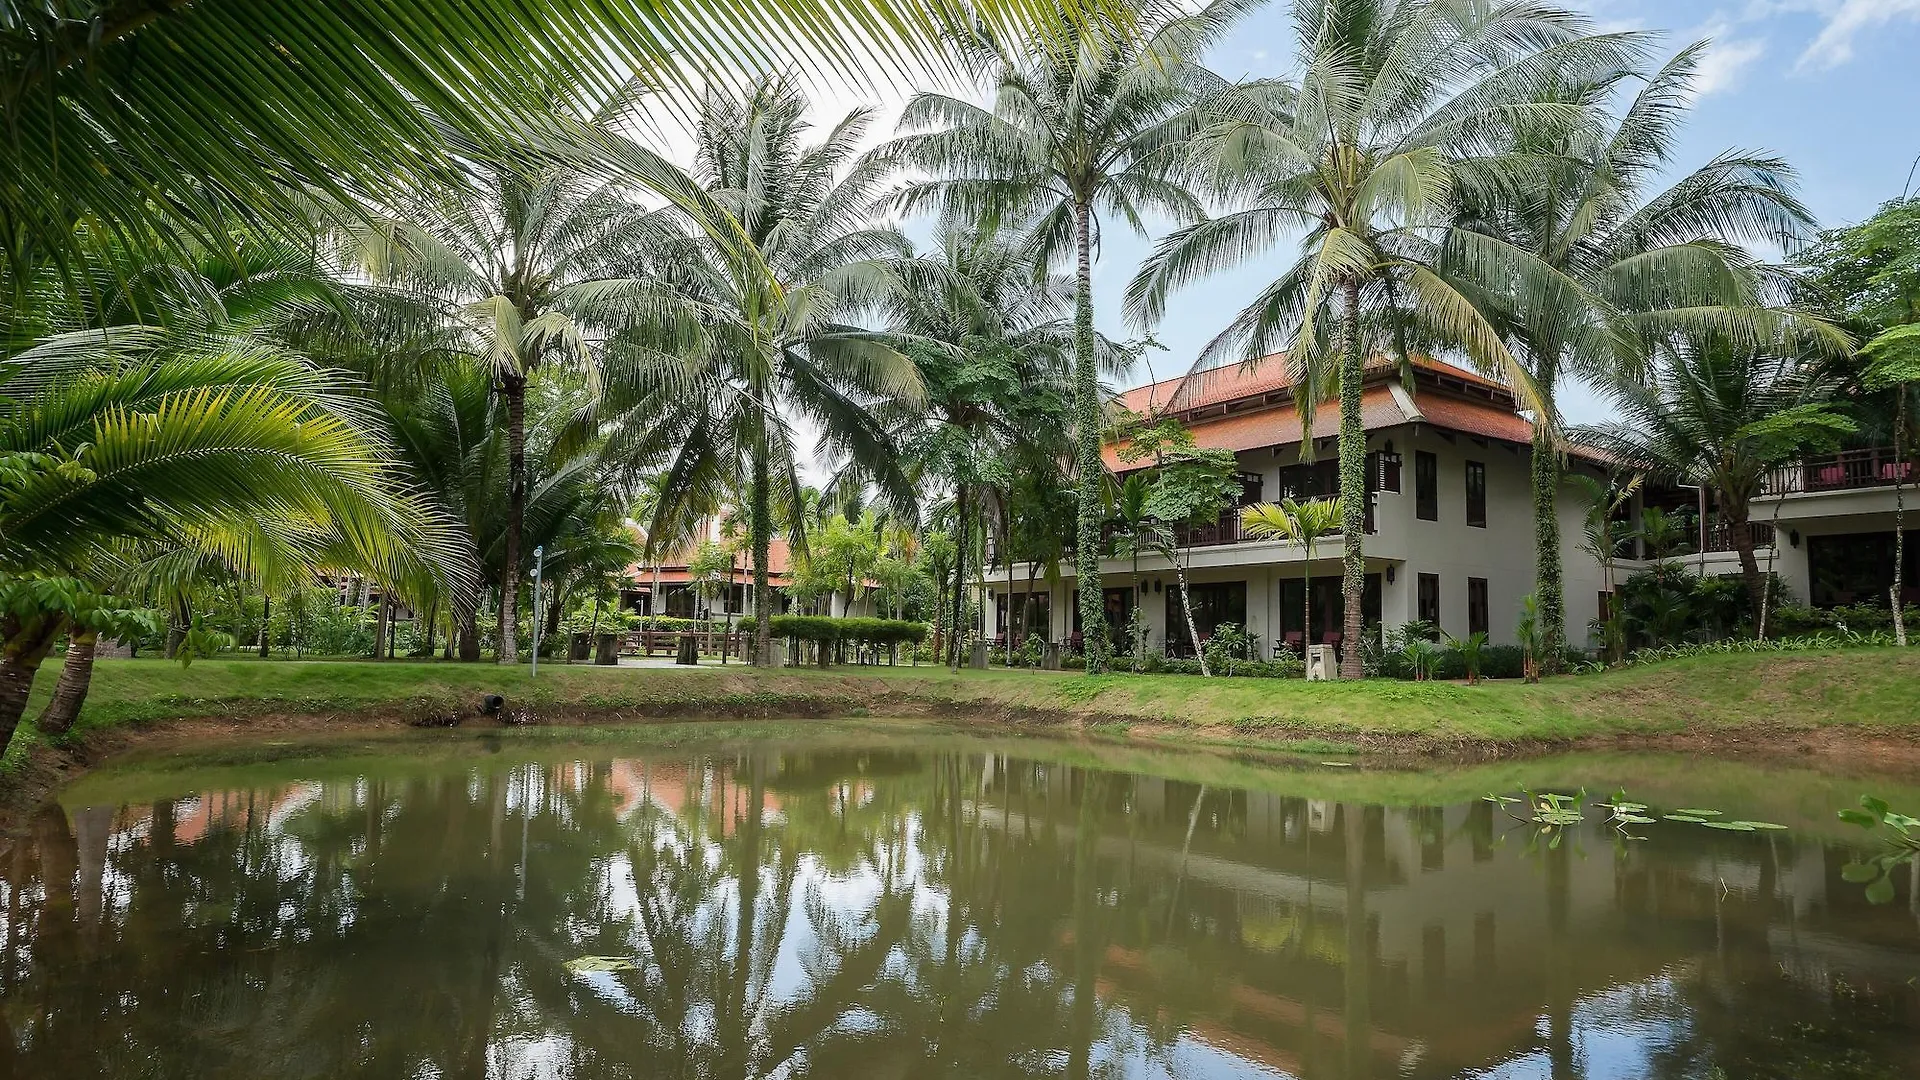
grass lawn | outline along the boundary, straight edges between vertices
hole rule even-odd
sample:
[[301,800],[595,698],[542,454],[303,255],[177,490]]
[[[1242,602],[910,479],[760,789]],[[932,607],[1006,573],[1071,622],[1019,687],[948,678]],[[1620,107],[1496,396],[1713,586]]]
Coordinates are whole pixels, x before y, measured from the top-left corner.
[[[736,665],[681,669],[544,664],[536,680],[522,667],[436,662],[206,660],[185,668],[160,660],[101,660],[78,733],[183,718],[301,715],[319,719],[348,713],[473,706],[490,691],[547,719],[574,713],[590,718],[912,715],[951,720],[1067,720],[1116,736],[1134,729],[1160,737],[1338,751],[1378,745],[1428,749],[1572,742],[1626,735],[1726,735],[1842,727],[1870,735],[1920,735],[1920,650],[1866,649],[1823,652],[1705,656],[1530,686],[1519,683],[1314,683],[1286,680],[1080,674],[1001,670],[950,672],[940,667],[792,669],[764,672]],[[34,713],[58,675],[52,662],[41,675]]]

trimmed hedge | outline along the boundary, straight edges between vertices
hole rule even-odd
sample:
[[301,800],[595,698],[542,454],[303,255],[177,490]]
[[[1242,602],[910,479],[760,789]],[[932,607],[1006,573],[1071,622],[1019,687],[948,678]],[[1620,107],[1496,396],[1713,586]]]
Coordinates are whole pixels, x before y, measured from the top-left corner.
[[[928,624],[913,621],[858,617],[836,618],[823,616],[781,615],[770,618],[770,631],[772,636],[821,644],[844,642],[879,645],[921,642],[929,636]],[[758,620],[748,616],[738,623],[742,634],[754,634]]]

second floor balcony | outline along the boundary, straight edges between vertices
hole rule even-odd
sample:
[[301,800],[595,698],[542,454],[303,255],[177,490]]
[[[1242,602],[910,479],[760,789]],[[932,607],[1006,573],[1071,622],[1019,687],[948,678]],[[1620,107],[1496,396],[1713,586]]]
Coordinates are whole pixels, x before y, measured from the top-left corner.
[[1889,446],[1849,450],[1806,458],[1797,463],[1774,470],[1764,481],[1762,491],[1766,497],[1891,487],[1897,483],[1912,483],[1916,479],[1912,459],[1903,460]]

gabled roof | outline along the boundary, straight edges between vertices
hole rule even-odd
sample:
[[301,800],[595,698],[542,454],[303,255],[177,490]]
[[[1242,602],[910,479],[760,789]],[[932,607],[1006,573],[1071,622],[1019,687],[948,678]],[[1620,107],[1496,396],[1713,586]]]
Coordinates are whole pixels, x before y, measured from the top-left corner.
[[[1221,366],[1133,388],[1120,395],[1120,405],[1135,413],[1155,412],[1180,416],[1188,413],[1238,405],[1253,407],[1275,403],[1275,395],[1290,395],[1297,376],[1286,354],[1274,354],[1248,364]],[[1454,381],[1512,402],[1511,390],[1504,383],[1422,354],[1413,354],[1409,360],[1417,376],[1424,373],[1443,380]],[[1375,356],[1366,366],[1369,380],[1397,372],[1397,364],[1391,357]]]
[[[1138,414],[1151,408],[1181,418],[1199,446],[1239,452],[1301,443],[1302,425],[1288,377],[1290,370],[1283,356],[1274,356],[1253,368],[1238,367],[1207,370],[1182,379],[1168,380],[1128,391],[1120,401]],[[1422,356],[1414,356],[1414,388],[1407,390],[1395,366],[1383,357],[1370,364],[1362,401],[1363,426],[1370,432],[1416,423],[1479,437],[1524,444],[1533,439],[1533,425],[1515,410],[1513,395],[1504,385],[1453,365]],[[1310,437],[1317,439],[1338,435],[1338,406],[1329,400],[1316,409]],[[1122,461],[1117,445],[1109,444],[1102,453],[1108,469],[1115,471],[1140,469],[1145,463]]]
[[[789,543],[785,538],[775,537],[770,540],[768,566],[770,585],[784,586],[790,583],[792,556]],[[673,553],[660,560],[658,580],[663,584],[684,585],[691,580],[688,567],[695,549],[688,548]],[[627,574],[638,582],[641,589],[650,588],[654,578],[654,565],[650,562],[636,562],[627,568]],[[752,574],[751,553],[743,549],[738,559],[739,579],[742,583],[750,582]]]

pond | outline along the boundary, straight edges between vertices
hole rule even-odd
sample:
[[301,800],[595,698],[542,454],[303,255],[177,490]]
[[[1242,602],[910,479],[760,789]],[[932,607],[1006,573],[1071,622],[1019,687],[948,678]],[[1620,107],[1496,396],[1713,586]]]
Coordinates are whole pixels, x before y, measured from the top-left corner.
[[[96,772],[38,815],[4,853],[0,1075],[27,1078],[830,1077],[1767,1078],[1920,1076],[1920,902],[1903,868],[1891,904],[1870,904],[1840,870],[1857,852],[1833,812],[1870,790],[1920,805],[1915,785],[1699,760],[1615,755],[1420,770],[1273,762],[864,724],[439,734],[404,740],[202,750]],[[1668,808],[1708,809],[1788,827],[1743,833],[1663,820],[1622,831],[1598,812],[1547,834],[1483,793],[1584,789]]]

